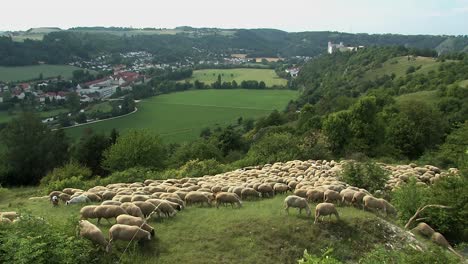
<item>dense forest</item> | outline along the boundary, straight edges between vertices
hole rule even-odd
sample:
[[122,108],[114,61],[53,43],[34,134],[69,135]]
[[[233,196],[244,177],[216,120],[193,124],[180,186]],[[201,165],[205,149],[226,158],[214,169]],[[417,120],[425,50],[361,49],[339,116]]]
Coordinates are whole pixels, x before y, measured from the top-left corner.
[[[400,45],[408,48],[429,49],[435,50],[439,53],[466,52],[468,45],[468,37],[464,36],[399,35],[395,34],[356,34],[333,32],[304,32],[292,33],[271,29],[246,29],[232,30],[233,34],[220,34],[216,29],[210,30],[210,34],[190,34],[182,32],[173,35],[165,34],[126,34],[125,29],[117,28],[78,28],[69,30],[57,31],[45,35],[43,40],[26,40],[22,42],[16,42],[10,37],[0,37],[0,65],[8,66],[31,65],[41,62],[52,64],[63,64],[78,58],[87,59],[105,53],[111,53],[131,51],[147,51],[155,55],[157,62],[176,62],[188,57],[194,59],[206,59],[207,54],[228,54],[236,52],[246,52],[250,57],[261,56],[283,57],[302,56],[314,57],[326,51],[328,40],[335,43],[342,42],[351,46],[381,46]],[[111,34],[115,31],[120,34]]]

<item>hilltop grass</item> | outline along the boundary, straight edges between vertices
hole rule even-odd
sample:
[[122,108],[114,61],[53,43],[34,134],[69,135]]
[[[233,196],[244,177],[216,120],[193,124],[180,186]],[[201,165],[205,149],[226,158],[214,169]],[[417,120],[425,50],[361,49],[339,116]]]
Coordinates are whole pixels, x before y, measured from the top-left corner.
[[384,75],[388,75],[395,74],[397,78],[401,77],[406,75],[406,70],[411,66],[417,67],[421,66],[422,67],[414,72],[423,74],[427,73],[432,70],[436,71],[441,63],[442,62],[437,62],[434,58],[424,57],[419,56],[414,59],[408,60],[408,56],[403,56],[390,59],[383,63],[382,67],[366,72],[364,76],[365,79],[370,80],[375,79]]
[[[288,216],[283,209],[283,201],[286,195],[279,195],[273,198],[254,201],[244,201],[242,209],[233,209],[229,206],[220,209],[196,206],[187,208],[171,219],[151,220],[150,224],[156,229],[156,239],[146,244],[131,246],[122,263],[273,263],[295,263],[302,255],[305,248],[312,254],[321,255],[321,250],[329,247],[334,249],[333,256],[343,261],[356,261],[364,254],[376,246],[388,242],[388,231],[381,224],[382,220],[373,214],[349,207],[338,207],[341,220],[325,218],[324,222],[314,225],[313,218],[298,214],[297,210],[291,209]],[[0,210],[13,210],[38,216],[55,225],[66,225],[70,219],[79,219],[79,211],[82,205],[61,206],[54,209],[47,200],[27,200],[29,196],[38,195],[38,188],[25,188],[9,191],[6,198],[0,201]],[[123,242],[116,242],[113,248],[115,252],[122,252],[127,244]],[[103,220],[100,226],[106,237],[110,224]],[[96,224],[96,219],[90,221]],[[316,206],[312,203],[311,208]]]
[[180,92],[148,98],[137,104],[138,111],[134,114],[124,117],[68,129],[65,131],[74,138],[80,137],[85,130],[90,128],[98,132],[109,133],[113,127],[122,133],[130,129],[148,129],[161,135],[165,141],[174,142],[190,141],[197,138],[204,127],[224,126],[236,123],[239,117],[248,118],[256,118],[267,115],[274,109],[282,110],[286,106],[287,102],[297,97],[297,92],[288,90],[204,90]]
[[218,75],[221,75],[222,82],[230,82],[234,80],[239,84],[243,81],[251,80],[264,81],[267,86],[280,85],[286,85],[288,80],[278,77],[274,70],[270,69],[255,69],[239,68],[237,69],[211,69],[197,70],[193,72],[193,76],[187,80],[191,82],[198,80],[205,83],[205,84],[209,84],[217,81]]
[[436,104],[439,100],[440,99],[437,95],[437,91],[421,91],[417,92],[405,94],[395,97],[396,102],[398,103],[402,103],[410,101],[421,101],[425,102],[429,104]]
[[65,79],[71,79],[73,71],[81,69],[75,66],[65,65],[35,65],[33,66],[7,67],[0,67],[0,81],[6,82],[25,81],[31,80],[39,78],[39,77],[42,72],[43,78],[51,78],[60,76]]

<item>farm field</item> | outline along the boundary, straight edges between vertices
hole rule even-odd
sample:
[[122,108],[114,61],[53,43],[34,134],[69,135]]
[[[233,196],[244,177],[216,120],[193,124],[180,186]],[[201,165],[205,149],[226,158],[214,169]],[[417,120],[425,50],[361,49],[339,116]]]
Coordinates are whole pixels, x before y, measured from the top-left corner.
[[107,133],[113,128],[123,132],[129,129],[148,129],[159,134],[166,140],[170,142],[178,142],[189,141],[198,138],[200,131],[206,127],[223,126],[235,123],[239,117],[248,118],[255,118],[267,115],[274,109],[282,110],[290,100],[294,99],[298,96],[297,92],[289,90],[250,90],[238,89],[236,90],[208,90],[190,91],[168,94],[145,99],[137,104],[138,111],[134,114],[117,119],[66,129],[67,134],[75,138],[80,137],[85,129],[91,128],[95,131]]
[[6,67],[0,67],[0,81],[6,82],[19,81],[25,81],[39,78],[39,76],[42,72],[44,78],[50,78],[60,76],[67,79],[72,77],[72,72],[81,68],[73,66],[65,65],[36,65],[34,66]]
[[382,67],[374,70],[369,71],[364,74],[364,79],[374,79],[381,76],[386,75],[384,74],[391,75],[393,72],[397,78],[406,75],[406,70],[411,66],[417,67],[421,66],[422,67],[414,72],[419,73],[426,73],[432,70],[436,71],[441,63],[432,58],[426,57],[417,57],[413,60],[409,60],[405,55],[401,57],[393,58],[383,63]]
[[274,70],[270,69],[258,69],[238,68],[236,69],[211,69],[197,70],[193,72],[193,76],[187,80],[192,82],[198,80],[207,84],[210,84],[218,80],[217,79],[219,74],[221,75],[222,81],[230,82],[234,80],[239,84],[245,80],[251,80],[264,81],[267,86],[278,85],[286,85],[288,80],[278,77]]
[[[148,223],[155,228],[156,238],[143,245],[132,244],[122,259],[122,263],[201,263],[205,264],[218,263],[297,263],[297,259],[302,257],[304,249],[313,254],[320,255],[325,248],[333,248],[333,256],[354,262],[375,246],[389,242],[387,222],[372,214],[352,207],[337,207],[341,220],[325,217],[323,222],[313,225],[313,216],[307,217],[304,212],[300,215],[296,209],[291,209],[289,215],[283,209],[283,201],[286,195],[278,195],[273,198],[251,201],[244,201],[241,209],[234,209],[230,206],[218,208],[194,206],[188,207],[170,219],[153,219]],[[29,197],[40,195],[37,188],[24,188],[9,191],[0,202],[0,210],[13,210],[40,217],[51,224],[68,228],[76,224],[79,219],[79,211],[82,205],[74,205],[66,206],[62,204],[57,208],[53,208],[48,200],[28,200]],[[113,246],[113,251],[118,258],[128,243],[118,240]],[[111,224],[103,220],[99,226],[106,237]],[[92,223],[96,224],[96,219],[91,219]],[[317,204],[311,204],[312,210]],[[110,220],[112,224],[116,220]]]
[[[60,114],[69,112],[69,110],[64,108],[60,109],[58,109],[47,111],[37,113],[40,117],[45,118],[52,117]],[[0,111],[0,123],[4,123],[8,122],[15,117],[16,117],[18,113],[14,113],[11,115],[7,113],[9,112],[4,111]]]

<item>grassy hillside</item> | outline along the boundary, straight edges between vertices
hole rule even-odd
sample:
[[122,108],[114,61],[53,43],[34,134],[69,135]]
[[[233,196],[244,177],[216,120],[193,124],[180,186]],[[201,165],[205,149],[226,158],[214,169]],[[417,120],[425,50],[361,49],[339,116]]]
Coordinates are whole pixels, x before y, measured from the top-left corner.
[[252,90],[206,90],[182,92],[158,96],[146,99],[137,104],[138,112],[125,117],[65,130],[73,137],[79,137],[85,129],[90,128],[94,130],[108,133],[113,128],[123,131],[130,129],[149,129],[158,133],[166,140],[173,142],[189,141],[198,137],[201,130],[206,127],[213,127],[218,124],[223,126],[234,123],[239,117],[248,118],[253,118],[267,115],[274,109],[283,109],[288,101],[297,97],[297,92],[288,90],[274,90],[270,91]]
[[[57,109],[48,111],[40,112],[38,114],[40,117],[45,118],[56,116],[62,113],[66,113],[70,111],[69,110],[64,108],[60,108],[62,109]],[[17,116],[17,113],[10,114],[6,111],[0,111],[0,123],[4,123],[8,122],[13,118]]]
[[193,76],[187,80],[192,81],[198,80],[200,81],[209,84],[217,81],[218,75],[221,75],[222,81],[230,82],[234,80],[240,85],[241,82],[245,80],[251,80],[264,81],[267,86],[278,85],[286,85],[288,81],[277,76],[274,70],[268,69],[212,69],[198,70],[193,72]]
[[74,66],[64,65],[37,65],[33,66],[11,67],[0,67],[0,81],[8,82],[13,81],[25,81],[33,79],[37,79],[42,72],[43,78],[47,78],[56,77],[60,75],[63,78],[71,78],[73,71],[80,69],[80,68]]
[[413,100],[421,101],[425,102],[429,104],[434,104],[438,102],[440,98],[441,97],[437,96],[437,91],[422,91],[418,92],[410,93],[395,97],[396,102],[399,103],[410,101],[415,101]]
[[382,67],[377,69],[366,72],[364,76],[367,79],[374,79],[381,76],[395,74],[397,78],[405,75],[408,67],[412,66],[416,68],[421,67],[421,68],[415,71],[418,73],[426,73],[432,70],[437,70],[440,63],[433,58],[423,57],[418,56],[413,59],[408,60],[408,57],[404,56],[401,57],[393,58],[383,63]]
[[[270,263],[295,263],[302,255],[305,249],[314,254],[321,255],[321,250],[329,247],[334,249],[333,256],[345,262],[357,261],[362,255],[378,245],[389,244],[399,247],[403,245],[401,233],[373,214],[349,207],[337,208],[341,216],[341,221],[325,218],[324,222],[314,225],[313,216],[299,215],[296,210],[290,210],[289,216],[282,208],[285,195],[280,195],[270,199],[244,202],[242,209],[234,209],[230,207],[212,208],[189,207],[181,212],[173,219],[159,220],[151,220],[150,224],[155,228],[157,238],[145,245],[135,247],[131,246],[123,259],[123,263]],[[64,225],[70,221],[78,221],[81,205],[63,206],[53,209],[47,200],[27,200],[37,189],[30,188],[11,191],[0,204],[0,210],[16,210],[42,217],[47,221],[56,225]],[[114,247],[114,252],[123,252],[126,242],[117,242]],[[106,237],[108,229],[111,225],[104,220],[100,226]],[[96,219],[90,221],[96,224]]]

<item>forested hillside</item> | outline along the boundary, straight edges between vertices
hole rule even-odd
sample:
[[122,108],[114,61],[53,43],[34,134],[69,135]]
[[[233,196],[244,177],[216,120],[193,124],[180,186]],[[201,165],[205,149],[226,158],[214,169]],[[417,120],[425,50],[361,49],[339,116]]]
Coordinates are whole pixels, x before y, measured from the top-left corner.
[[228,54],[241,51],[246,53],[250,56],[278,56],[282,57],[301,56],[315,56],[325,52],[328,41],[343,42],[347,45],[377,46],[398,45],[410,48],[427,49],[433,49],[440,53],[467,52],[468,37],[462,36],[403,35],[389,34],[356,34],[333,32],[306,32],[290,33],[273,29],[231,30],[209,29],[178,28],[169,33],[162,33],[156,30],[135,30],[122,28],[76,28],[74,29],[51,32],[44,35],[43,40],[30,40],[26,39],[22,42],[15,42],[12,38],[5,36],[0,38],[0,65],[12,66],[36,64],[41,61],[51,64],[66,63],[77,57],[85,59],[95,56],[101,53],[108,53],[132,51],[147,51],[154,54],[159,62],[172,62],[179,61],[186,57],[197,58],[206,58],[207,53],[222,54]]

